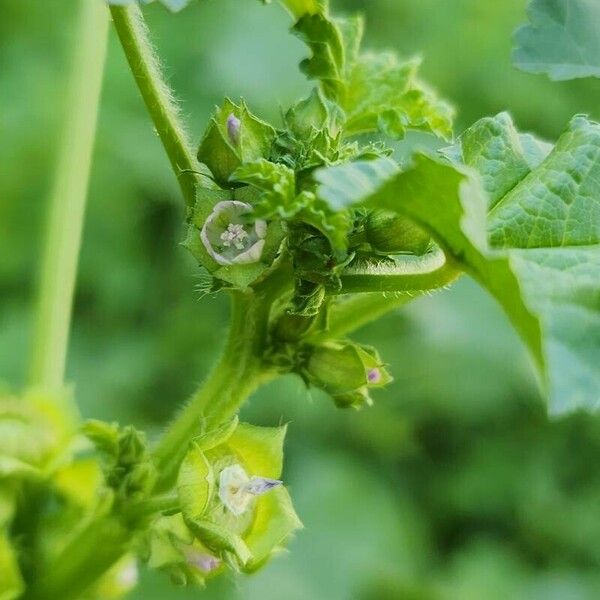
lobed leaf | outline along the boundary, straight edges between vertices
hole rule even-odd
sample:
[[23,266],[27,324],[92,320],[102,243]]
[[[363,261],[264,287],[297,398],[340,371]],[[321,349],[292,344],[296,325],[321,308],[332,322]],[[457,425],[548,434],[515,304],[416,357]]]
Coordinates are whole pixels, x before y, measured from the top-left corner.
[[532,0],[528,6],[529,24],[522,26],[515,34],[517,45],[513,58],[515,66],[530,73],[544,73],[554,80],[566,80],[585,77],[600,77],[600,36],[598,32],[600,21],[600,3],[596,0]]
[[[468,169],[418,154],[409,170],[387,176],[389,169],[373,170],[369,179],[362,170],[364,197],[355,191],[346,201],[350,204],[360,200],[370,205],[403,213],[431,232],[448,256],[489,290],[502,305],[529,348],[540,370],[552,413],[557,414],[579,409],[596,409],[600,403],[600,282],[600,125],[578,116],[547,157],[547,146],[533,138],[519,136],[506,114],[479,122],[462,136],[457,156],[482,174],[483,190]],[[319,193],[325,200],[338,206],[344,197],[345,183],[358,166],[350,164],[334,173],[327,169],[317,176],[323,183]]]

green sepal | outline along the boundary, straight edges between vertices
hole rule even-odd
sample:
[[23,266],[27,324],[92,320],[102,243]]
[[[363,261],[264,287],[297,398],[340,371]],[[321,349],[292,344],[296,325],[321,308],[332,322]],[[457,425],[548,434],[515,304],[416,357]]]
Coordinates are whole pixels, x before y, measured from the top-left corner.
[[176,486],[178,496],[183,514],[192,519],[200,518],[205,512],[214,493],[215,481],[213,470],[202,449],[198,444],[193,442],[180,467]]
[[252,499],[245,513],[237,515],[231,512],[221,499],[220,480],[222,470],[234,466],[240,466],[248,477],[260,477],[276,480],[280,479],[283,466],[283,449],[286,427],[260,427],[240,423],[230,435],[231,426],[223,427],[222,444],[213,445],[216,437],[209,440],[210,449],[204,453],[198,445],[193,444],[181,466],[177,486],[182,512],[190,531],[198,542],[236,570],[252,571],[263,564],[269,557],[301,524],[293,508],[288,494],[283,487],[276,487]]
[[392,381],[390,374],[386,370],[378,353],[374,348],[347,341],[333,341],[307,350],[309,357],[300,374],[311,384],[327,392],[338,406],[359,408],[365,404],[371,404],[369,389],[383,387]]
[[296,102],[287,112],[284,117],[285,124],[289,131],[298,138],[302,139],[314,137],[315,133],[326,129],[333,138],[339,129],[343,116],[338,105],[327,99],[319,88],[313,88],[308,97]]
[[119,436],[119,426],[117,422],[109,423],[98,420],[87,420],[82,427],[81,431],[96,447],[100,451],[111,456],[116,456],[118,452]]
[[245,423],[241,423],[228,440],[227,445],[242,458],[249,472],[273,479],[279,479],[282,473],[283,465],[283,450],[285,437],[288,425],[277,427],[260,427]]
[[210,522],[201,520],[187,519],[186,522],[190,530],[199,541],[210,550],[219,556],[227,552],[234,555],[240,567],[245,565],[252,559],[252,554],[245,543],[240,536],[233,533],[226,528]]
[[148,567],[152,569],[161,569],[167,566],[177,564],[183,560],[182,554],[178,544],[192,545],[193,541],[193,537],[183,520],[181,514],[177,514],[170,516],[163,516],[154,522],[150,531],[147,552],[147,559]]
[[[237,105],[227,98],[221,107],[216,109],[202,140],[197,154],[198,160],[206,165],[210,170],[215,180],[222,186],[227,186],[231,175],[242,163],[256,160],[268,156],[275,137],[275,130],[268,124],[252,114],[243,100]],[[239,133],[236,139],[231,136],[228,130],[227,120],[232,115],[239,120]]]
[[302,529],[303,525],[295,511],[288,491],[283,487],[279,487],[266,494],[257,505],[256,512],[252,528],[245,541],[252,555],[251,559],[244,567],[244,572],[253,572],[259,569],[279,548],[285,544],[295,531]]
[[227,441],[239,425],[239,419],[236,414],[233,418],[213,429],[203,433],[192,440],[195,445],[203,451],[209,450]]

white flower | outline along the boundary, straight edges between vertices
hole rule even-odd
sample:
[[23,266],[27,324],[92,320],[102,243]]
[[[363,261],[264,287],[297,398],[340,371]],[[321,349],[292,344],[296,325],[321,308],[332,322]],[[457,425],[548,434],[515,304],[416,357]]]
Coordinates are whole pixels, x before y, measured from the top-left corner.
[[251,205],[240,201],[230,200],[217,203],[201,230],[201,239],[207,251],[216,262],[222,265],[255,263],[259,261],[264,247],[267,228],[266,222],[262,220],[251,221],[250,216],[253,209]]
[[219,497],[223,503],[234,515],[239,516],[245,513],[253,497],[261,495],[282,484],[281,480],[277,480],[260,477],[249,477],[241,465],[235,464],[222,470],[220,475],[219,484]]

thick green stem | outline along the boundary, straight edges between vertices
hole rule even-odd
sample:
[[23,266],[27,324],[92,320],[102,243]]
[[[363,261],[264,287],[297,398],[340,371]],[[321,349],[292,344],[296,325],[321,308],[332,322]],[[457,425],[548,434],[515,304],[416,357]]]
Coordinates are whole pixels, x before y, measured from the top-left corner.
[[154,456],[160,478],[156,488],[158,492],[168,487],[172,482],[180,462],[188,447],[189,441],[201,432],[202,427],[209,428],[220,424],[235,415],[244,401],[258,385],[274,374],[263,363],[263,353],[267,343],[269,315],[273,303],[291,281],[287,268],[280,268],[256,289],[245,292],[231,291],[232,309],[230,331],[221,358],[204,384],[192,397],[167,430],[155,449]]
[[30,383],[55,388],[63,383],[72,310],[72,301],[75,283],[88,184],[106,51],[108,17],[106,8],[101,0],[86,0],[81,2],[75,57],[70,77],[65,124],[50,204],[45,245],[42,255],[38,304],[33,341]]
[[[183,195],[189,207],[195,203],[199,165],[194,156],[184,127],[180,118],[178,106],[171,90],[164,80],[159,61],[149,37],[149,33],[138,4],[134,2],[125,7],[111,6],[110,10],[117,33],[136,83],[178,180]],[[205,178],[204,185],[212,185],[210,181]]]

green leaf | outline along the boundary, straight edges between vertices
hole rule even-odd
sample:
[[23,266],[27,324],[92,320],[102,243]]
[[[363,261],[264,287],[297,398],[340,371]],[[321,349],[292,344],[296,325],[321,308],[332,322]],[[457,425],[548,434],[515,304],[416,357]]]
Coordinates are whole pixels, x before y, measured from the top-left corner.
[[269,218],[276,216],[286,219],[293,217],[297,212],[295,200],[296,194],[295,174],[293,170],[282,164],[270,162],[264,159],[259,159],[258,161],[246,163],[239,167],[232,175],[232,179],[252,185],[262,191],[257,209],[257,217],[264,218]]
[[369,53],[361,56],[353,66],[348,80],[346,96],[341,104],[347,116],[344,133],[350,135],[378,131],[394,139],[402,138],[408,129],[417,129],[431,132],[446,139],[452,138],[452,122],[455,111],[449,104],[437,98],[434,92],[416,78],[420,61],[415,59],[401,63],[394,53]]
[[319,81],[327,98],[337,103],[345,113],[344,136],[353,135],[378,131],[394,139],[402,138],[407,129],[425,130],[447,139],[452,138],[452,122],[454,111],[450,105],[436,97],[435,93],[417,78],[419,60],[401,61],[392,52],[359,54],[364,25],[361,16],[344,19],[333,19],[324,14],[306,15],[297,22],[292,31],[308,45],[313,55],[301,63],[301,69],[308,77]]
[[327,96],[335,100],[343,92],[345,73],[345,53],[344,42],[341,31],[335,21],[322,14],[311,14],[302,16],[293,27],[292,32],[308,45],[312,52],[312,56],[303,60],[300,65],[300,69],[308,78],[320,81]]
[[522,26],[516,33],[517,48],[514,53],[513,59],[516,66],[526,72],[547,74],[552,80],[566,80],[591,76],[600,77],[600,36],[598,32],[600,21],[600,3],[595,0],[532,0],[528,6],[529,24]]
[[459,138],[459,143],[451,149],[443,150],[444,154],[449,155],[460,164],[468,164],[479,172],[489,199],[489,208],[493,207],[514,187],[516,182],[523,178],[543,161],[552,149],[552,145],[536,139],[531,134],[519,134],[514,126],[509,113],[501,113],[495,117],[482,118]]
[[[268,156],[275,137],[275,130],[268,124],[252,114],[243,100],[237,105],[227,98],[221,107],[216,109],[202,140],[197,155],[199,161],[203,163],[209,168],[215,179],[220,185],[227,186],[231,175],[235,169],[245,162],[253,161]],[[238,126],[237,132],[234,136],[228,122],[232,117],[237,120]]]
[[[600,257],[600,126],[578,116],[549,155],[536,167],[526,171],[523,164],[531,161],[531,140],[520,144],[506,115],[500,115],[492,126],[489,121],[477,124],[462,137],[461,146],[466,149],[479,146],[480,152],[464,151],[463,157],[481,171],[485,187],[496,203],[491,203],[466,170],[418,154],[411,169],[390,177],[372,193],[373,183],[365,187],[366,204],[402,212],[431,232],[451,260],[459,264],[497,298],[530,349],[541,371],[543,383],[548,394],[550,411],[555,414],[583,408],[596,409],[600,403]],[[330,180],[321,190],[322,197],[341,200]],[[507,160],[508,171],[501,170],[502,160]],[[348,202],[358,200],[356,192]],[[338,172],[338,180],[348,176]],[[488,203],[493,205],[488,217]]]
[[204,452],[213,448],[227,441],[237,427],[239,423],[237,415],[214,429],[212,429],[194,438],[193,441],[194,445]]

